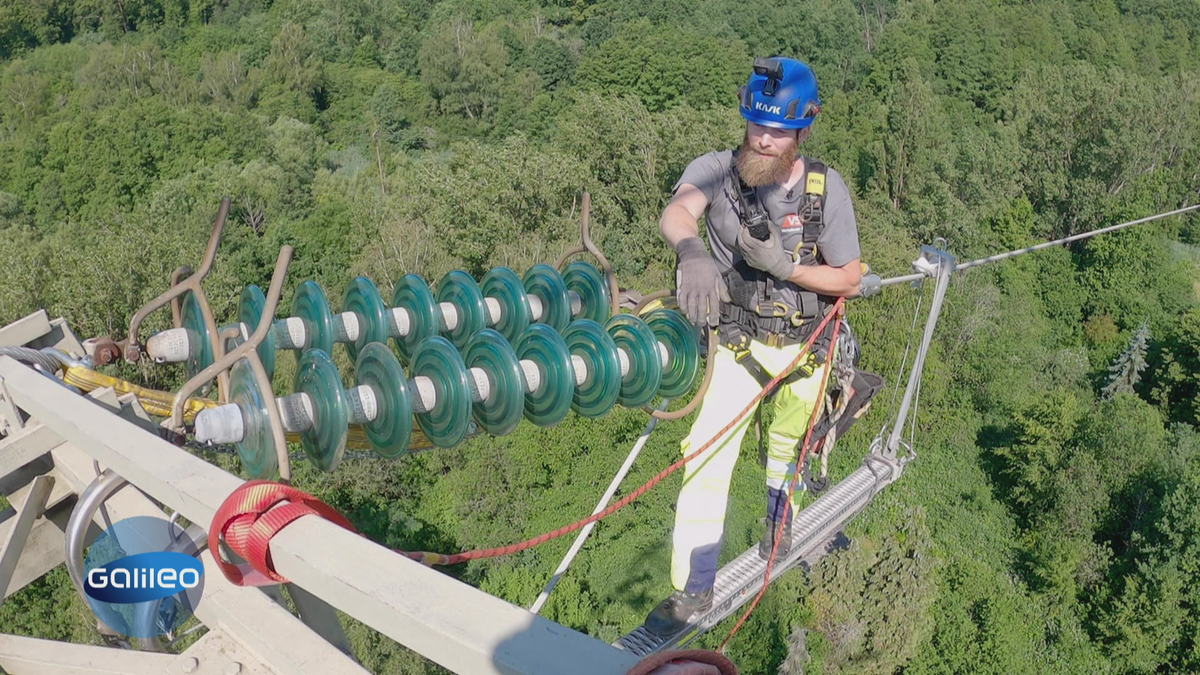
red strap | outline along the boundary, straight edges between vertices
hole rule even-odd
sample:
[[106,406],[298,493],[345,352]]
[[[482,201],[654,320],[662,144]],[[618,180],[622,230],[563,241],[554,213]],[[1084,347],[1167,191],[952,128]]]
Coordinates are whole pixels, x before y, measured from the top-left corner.
[[[216,513],[209,531],[209,549],[224,575],[233,583],[240,586],[261,586],[288,582],[274,570],[269,548],[271,538],[289,524],[306,515],[317,515],[353,532],[357,531],[345,517],[313,496],[293,487],[272,481],[256,480],[246,482],[228,496]],[[221,559],[219,544],[223,540],[231,551],[246,560],[246,564],[232,564]]]

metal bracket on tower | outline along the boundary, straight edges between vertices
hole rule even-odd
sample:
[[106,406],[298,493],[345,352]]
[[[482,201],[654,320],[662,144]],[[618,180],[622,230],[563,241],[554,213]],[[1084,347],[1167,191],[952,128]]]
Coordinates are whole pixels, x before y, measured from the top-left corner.
[[17,408],[7,387],[4,379],[0,377],[0,434],[5,435],[11,434],[23,428],[25,424],[25,417],[21,411]]
[[913,269],[936,280],[935,290],[921,342],[918,349],[895,422],[887,441],[882,449],[884,457],[895,460],[897,452],[902,444],[901,435],[922,376],[925,361],[939,316],[949,281],[956,267],[956,258],[945,250],[945,241],[939,238],[940,246],[922,245],[920,259],[913,263]]
[[[946,240],[940,237],[935,240],[933,245],[922,245],[920,251],[920,257],[912,262],[913,271],[923,275],[928,278],[938,278],[942,258],[950,255],[946,251]],[[924,279],[917,279],[914,284],[920,283]]]

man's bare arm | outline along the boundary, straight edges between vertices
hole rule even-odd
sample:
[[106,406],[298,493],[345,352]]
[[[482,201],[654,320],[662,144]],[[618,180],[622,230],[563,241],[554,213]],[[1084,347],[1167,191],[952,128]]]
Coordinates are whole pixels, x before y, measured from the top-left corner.
[[699,236],[699,228],[698,221],[707,206],[707,199],[702,191],[693,185],[686,183],[680,186],[665,209],[660,220],[660,232],[665,240],[673,249],[677,248],[679,242],[685,239]]
[[832,296],[852,297],[858,294],[861,277],[861,260],[857,258],[842,266],[838,267],[827,265],[811,266],[797,265],[788,280],[802,287],[812,291]]

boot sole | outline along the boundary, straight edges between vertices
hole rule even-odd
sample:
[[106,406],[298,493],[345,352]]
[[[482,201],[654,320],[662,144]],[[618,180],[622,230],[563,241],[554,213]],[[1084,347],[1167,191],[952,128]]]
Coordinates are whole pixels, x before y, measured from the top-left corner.
[[648,624],[642,624],[647,632],[659,638],[667,638],[675,635],[688,628],[691,624],[690,621],[698,615],[703,615],[711,610],[713,603],[709,602],[708,604],[700,607],[693,611],[682,624],[677,627],[673,627],[665,632],[658,632]]

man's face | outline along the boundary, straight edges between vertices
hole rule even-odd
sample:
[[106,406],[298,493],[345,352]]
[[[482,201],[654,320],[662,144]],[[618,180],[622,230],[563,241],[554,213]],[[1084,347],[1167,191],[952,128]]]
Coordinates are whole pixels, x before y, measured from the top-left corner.
[[784,181],[791,172],[795,159],[799,140],[808,133],[806,128],[798,134],[795,130],[777,129],[748,122],[743,143],[737,155],[738,175],[750,186],[755,187]]

